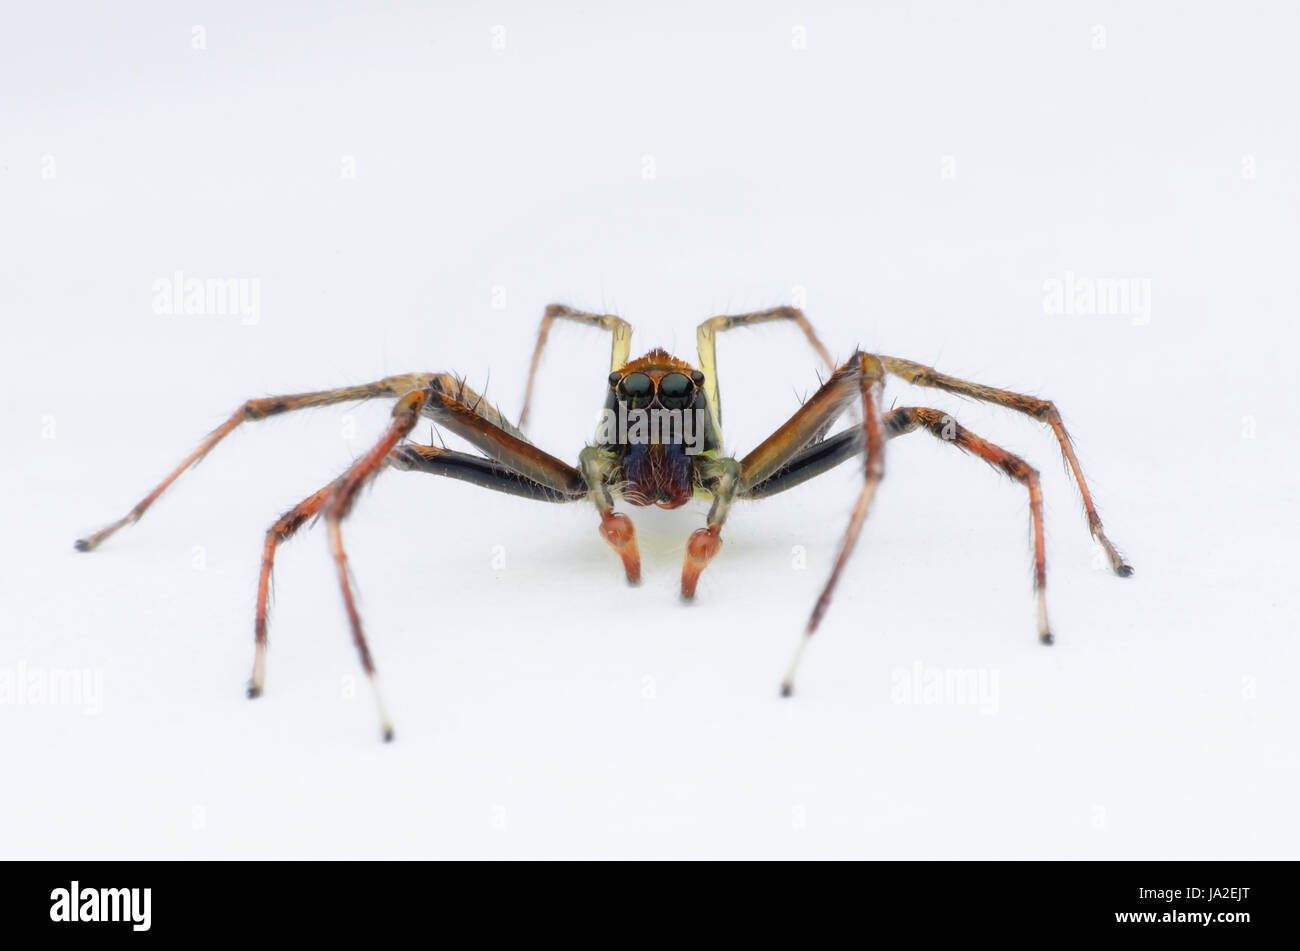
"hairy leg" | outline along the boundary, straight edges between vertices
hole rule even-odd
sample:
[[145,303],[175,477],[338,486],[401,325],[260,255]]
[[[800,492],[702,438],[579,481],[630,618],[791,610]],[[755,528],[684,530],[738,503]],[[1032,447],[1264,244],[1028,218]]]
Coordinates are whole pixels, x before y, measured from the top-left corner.
[[[558,502],[572,501],[582,495],[563,494],[528,478],[491,459],[429,445],[405,444],[393,448],[388,461],[392,468],[444,476],[505,493],[541,501]],[[250,697],[260,696],[265,682],[265,664],[271,580],[275,556],[279,545],[291,538],[308,520],[318,515],[335,488],[335,483],[331,483],[306,498],[273,524],[266,535],[259,579],[255,623],[255,659],[248,691]]]
[[863,472],[863,483],[832,571],[814,607],[795,656],[782,683],[782,693],[787,696],[792,692],[794,675],[804,646],[818,627],[830,603],[840,575],[855,546],[884,470],[884,445],[886,438],[880,406],[884,369],[874,356],[859,351],[843,364],[791,418],[738,463],[731,460],[719,460],[713,487],[715,501],[708,526],[694,533],[688,545],[683,574],[683,596],[691,597],[701,572],[721,547],[720,528],[733,498],[750,496],[753,489],[790,467],[849,406],[862,406],[863,420],[857,438],[866,451]]
[[[1034,573],[1038,610],[1038,632],[1041,643],[1050,644],[1053,639],[1047,619],[1045,592],[1046,573],[1041,486],[1038,472],[1021,458],[975,435],[940,410],[913,407],[893,410],[884,417],[885,438],[892,439],[923,427],[940,439],[975,454],[1024,485],[1028,489],[1034,545]],[[804,449],[777,472],[746,493],[746,498],[756,499],[769,497],[791,489],[835,467],[862,452],[863,441],[857,429],[844,431]]]
[[705,487],[715,496],[706,527],[695,532],[688,543],[682,578],[682,597],[688,600],[694,597],[700,574],[721,549],[721,529],[734,498],[750,496],[750,486],[761,484],[784,467],[823,432],[847,408],[860,398],[859,381],[864,370],[874,359],[859,352],[832,374],[829,380],[781,427],[739,462],[729,458],[703,459],[699,463]]
[[1052,644],[1053,638],[1048,621],[1045,595],[1046,565],[1042,494],[1038,471],[1018,456],[978,436],[961,426],[947,414],[937,409],[915,407],[893,410],[886,419],[892,435],[901,435],[922,427],[942,441],[974,454],[1025,486],[1028,492],[1034,548],[1034,581],[1037,604],[1038,635],[1041,643]]
[[138,520],[165,490],[188,468],[198,462],[221,441],[245,421],[256,421],[291,411],[383,396],[396,397],[427,386],[442,374],[406,374],[388,377],[368,384],[322,391],[248,400],[214,431],[159,484],[125,516],[91,535],[77,541],[75,547],[81,551],[91,551],[121,528]]
[[362,665],[372,686],[381,721],[383,740],[390,741],[395,733],[376,682],[375,667],[363,630],[351,585],[341,533],[341,522],[348,515],[361,488],[377,475],[398,443],[410,433],[420,419],[420,411],[432,394],[429,389],[408,393],[394,406],[391,424],[373,447],[353,464],[333,485],[323,507],[328,530],[330,550],[335,562],[339,584],[353,637]]
[[406,444],[394,449],[389,463],[395,469],[420,472],[447,477],[496,491],[534,500],[560,503],[582,498],[583,492],[571,493],[561,492],[521,474],[501,463],[489,458],[429,445]]
[[995,388],[949,376],[924,365],[903,359],[881,356],[881,361],[887,371],[917,386],[934,388],[1006,407],[1044,422],[1051,428],[1080,491],[1091,533],[1105,551],[1115,573],[1123,578],[1132,575],[1134,570],[1106,535],[1072,445],[1071,439],[1054,404],[1050,401]]
[[259,697],[263,691],[265,679],[265,657],[266,653],[271,582],[275,556],[279,545],[292,537],[308,520],[317,516],[333,490],[335,483],[331,483],[306,498],[274,523],[268,530],[265,537],[259,577],[255,618],[255,654],[253,668],[247,691],[249,698]]
[[[850,378],[855,383],[863,411],[862,442],[864,448],[863,483],[854,507],[832,571],[814,607],[781,686],[782,696],[791,696],[798,665],[808,642],[816,631],[828,608],[840,575],[853,550],[869,512],[876,490],[884,475],[884,447],[886,439],[880,404],[884,373],[883,367],[874,356],[858,353],[845,365],[857,368]],[[816,432],[824,431],[826,422],[812,430]],[[826,385],[834,383],[839,372]],[[808,419],[807,423],[816,423],[816,419]]]
[[602,328],[612,333],[611,372],[617,370],[627,362],[630,355],[631,325],[622,319],[612,315],[599,315],[576,310],[560,304],[551,304],[545,310],[531,362],[526,387],[524,403],[518,422],[519,429],[524,429],[528,420],[535,378],[540,364],[541,356],[554,321],[562,319]]
[[721,411],[719,385],[716,361],[716,335],[726,330],[773,321],[784,320],[793,322],[799,326],[828,369],[834,369],[834,364],[828,352],[817,336],[810,323],[801,310],[789,306],[736,315],[724,315],[713,317],[701,323],[697,329],[697,345],[700,362],[700,368],[705,375],[705,394],[714,416],[712,421],[716,432],[721,434]]

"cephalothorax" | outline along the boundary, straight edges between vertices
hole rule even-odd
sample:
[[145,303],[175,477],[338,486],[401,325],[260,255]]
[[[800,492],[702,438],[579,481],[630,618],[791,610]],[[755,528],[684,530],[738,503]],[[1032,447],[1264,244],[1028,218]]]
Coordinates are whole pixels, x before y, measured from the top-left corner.
[[[627,515],[613,511],[618,497],[632,505],[677,508],[695,496],[712,500],[706,523],[688,539],[681,581],[682,597],[694,598],[700,574],[721,549],[721,531],[734,500],[764,498],[791,488],[861,454],[864,478],[832,571],[812,611],[781,688],[788,697],[802,650],[821,622],[843,568],[854,547],[884,472],[885,442],[920,428],[983,459],[1027,487],[1031,514],[1038,635],[1042,644],[1052,643],[1045,598],[1046,573],[1042,502],[1038,472],[1017,456],[971,433],[942,411],[922,407],[880,408],[885,375],[1007,407],[1038,419],[1051,427],[1080,491],[1092,535],[1103,548],[1116,575],[1129,576],[1133,570],[1105,534],[1059,413],[1051,402],[958,379],[911,361],[857,351],[837,368],[801,311],[788,307],[709,319],[698,327],[698,368],[657,349],[630,361],[631,326],[621,318],[552,305],[545,312],[533,356],[520,421],[512,425],[496,407],[447,373],[411,373],[357,386],[246,401],[126,516],[75,544],[80,551],[92,551],[118,529],[139,519],[160,494],[185,470],[243,422],[294,410],[382,396],[396,398],[391,422],[379,441],[339,477],[301,502],[273,524],[265,537],[255,616],[255,658],[247,695],[258,697],[264,686],[270,580],[276,548],[311,518],[323,514],[351,632],[367,675],[375,685],[375,670],[353,595],[340,528],[362,487],[386,467],[451,477],[501,492],[548,502],[590,501],[600,517],[599,533],[621,558],[628,582],[639,582],[641,568],[634,527]],[[832,373],[817,391],[776,431],[741,459],[724,454],[715,342],[719,331],[777,319],[796,323]],[[551,326],[559,318],[609,330],[613,339],[608,391],[596,438],[580,452],[576,468],[534,446],[525,433],[534,380]],[[422,416],[468,440],[482,455],[405,441]],[[835,420],[855,406],[862,420],[828,436]],[[384,739],[394,734],[376,687]]]

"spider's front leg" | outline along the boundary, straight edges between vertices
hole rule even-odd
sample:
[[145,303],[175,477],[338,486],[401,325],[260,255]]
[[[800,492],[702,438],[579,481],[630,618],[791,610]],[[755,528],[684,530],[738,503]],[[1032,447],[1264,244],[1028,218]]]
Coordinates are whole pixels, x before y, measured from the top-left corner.
[[613,511],[613,500],[608,483],[618,468],[615,454],[599,447],[587,446],[580,455],[580,469],[576,469],[551,456],[483,416],[481,409],[443,393],[436,380],[432,387],[436,397],[426,405],[425,413],[519,475],[568,499],[590,497],[601,516],[600,534],[621,558],[629,583],[636,584],[640,579],[640,561],[634,526],[627,516]]
[[817,629],[828,607],[842,570],[853,550],[869,511],[876,489],[884,474],[884,446],[886,437],[879,405],[885,370],[876,356],[859,351],[854,353],[796,413],[771,436],[740,461],[741,497],[759,487],[804,450],[847,408],[860,401],[863,412],[860,442],[865,451],[862,485],[831,573],[823,588],[806,625],[797,650],[781,686],[782,696],[789,696],[793,690],[793,679],[805,645]]

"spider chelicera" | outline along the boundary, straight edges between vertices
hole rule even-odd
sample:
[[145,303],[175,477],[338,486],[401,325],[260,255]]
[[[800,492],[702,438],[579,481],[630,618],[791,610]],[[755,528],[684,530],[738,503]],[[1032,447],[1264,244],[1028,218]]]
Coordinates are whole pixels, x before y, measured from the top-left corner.
[[[706,524],[689,537],[681,580],[682,597],[693,599],[701,572],[721,550],[721,530],[735,499],[762,499],[790,489],[852,458],[863,455],[863,481],[834,565],[808,620],[780,689],[790,696],[800,655],[824,616],[845,563],[852,552],[884,472],[884,446],[889,439],[920,429],[983,459],[1027,487],[1031,517],[1038,635],[1043,645],[1052,643],[1045,601],[1046,574],[1042,502],[1038,472],[1019,457],[975,435],[941,411],[920,406],[881,410],[881,393],[886,375],[1009,408],[1046,423],[1052,430],[1081,493],[1091,533],[1104,550],[1115,573],[1126,577],[1134,572],[1104,532],[1069,437],[1053,402],[958,379],[911,361],[858,351],[837,368],[802,312],[792,306],[708,319],[698,327],[698,369],[658,348],[629,361],[632,326],[616,316],[587,313],[556,304],[546,308],[531,362],[523,409],[516,425],[459,379],[444,373],[406,373],[359,386],[246,401],[124,517],[76,543],[77,550],[91,551],[119,529],[136,521],[179,476],[242,423],[291,411],[377,397],[396,398],[391,423],[376,444],[339,477],[298,504],[272,525],[265,536],[255,615],[255,657],[247,695],[257,698],[264,686],[270,582],[276,549],[310,519],[322,514],[354,642],[372,686],[376,673],[353,595],[340,528],[362,487],[386,466],[450,477],[505,493],[546,502],[591,501],[600,516],[599,533],[620,557],[629,583],[639,582],[641,568],[633,522],[613,508],[617,497],[632,505],[677,508],[696,496],[712,500]],[[724,454],[721,442],[721,411],[716,364],[716,335],[722,331],[769,321],[796,323],[832,373],[781,427],[741,459]],[[605,329],[613,339],[607,398],[598,437],[581,451],[576,468],[538,448],[525,435],[534,380],[551,326],[560,318]],[[483,456],[405,441],[423,415],[469,441]],[[836,419],[856,405],[862,418],[837,434],[827,435]],[[376,684],[374,690],[385,740],[394,734]]]

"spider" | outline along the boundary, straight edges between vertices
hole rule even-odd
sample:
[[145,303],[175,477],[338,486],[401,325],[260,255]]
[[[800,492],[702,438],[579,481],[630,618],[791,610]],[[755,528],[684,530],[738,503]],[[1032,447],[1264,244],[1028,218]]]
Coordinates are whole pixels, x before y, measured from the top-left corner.
[[[407,373],[356,386],[246,401],[122,519],[75,543],[79,551],[92,551],[121,528],[138,520],[173,482],[241,424],[291,411],[377,397],[396,398],[391,422],[379,440],[340,476],[293,507],[268,529],[264,541],[254,624],[255,656],[247,696],[259,697],[264,687],[270,583],[276,550],[310,519],[323,515],[351,634],[375,696],[385,741],[393,737],[350,581],[341,529],[362,487],[386,467],[450,477],[507,494],[554,503],[588,500],[600,515],[599,534],[619,555],[628,583],[640,582],[641,566],[633,522],[613,509],[617,497],[632,505],[677,508],[696,496],[712,501],[706,524],[688,538],[681,580],[681,597],[693,600],[701,573],[722,549],[721,531],[734,500],[768,498],[862,455],[862,483],[832,569],[813,608],[781,685],[781,695],[790,696],[803,650],[823,620],[844,567],[855,546],[883,473],[886,441],[920,429],[981,458],[1027,488],[1031,520],[1038,639],[1052,644],[1045,597],[1046,570],[1040,474],[1021,458],[965,429],[940,410],[917,406],[881,411],[881,396],[886,374],[917,385],[997,404],[1040,420],[1051,428],[1080,491],[1090,530],[1119,577],[1134,571],[1107,537],[1057,408],[1049,401],[951,377],[919,363],[858,350],[837,368],[801,310],[790,307],[714,317],[698,325],[698,369],[658,348],[630,361],[631,325],[622,319],[552,304],[545,310],[531,362],[522,411],[517,424],[460,380],[446,373]],[[831,372],[814,394],[768,438],[739,460],[723,452],[716,347],[718,333],[770,321],[795,323]],[[525,434],[535,379],[550,330],[558,319],[608,330],[612,337],[611,367],[600,433],[580,452],[576,468],[535,446]],[[478,455],[405,441],[422,416],[458,434],[484,454]],[[827,436],[835,419],[856,406],[861,412],[845,430]]]

